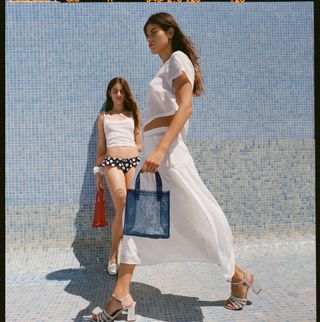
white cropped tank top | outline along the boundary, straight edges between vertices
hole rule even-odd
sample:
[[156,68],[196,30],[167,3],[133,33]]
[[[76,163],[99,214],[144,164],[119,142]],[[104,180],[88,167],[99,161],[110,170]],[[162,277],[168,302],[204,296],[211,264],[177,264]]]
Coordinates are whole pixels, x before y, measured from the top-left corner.
[[134,135],[134,121],[133,117],[129,117],[125,119],[119,120],[113,120],[106,117],[105,113],[103,123],[105,136],[106,140],[106,144],[107,148],[122,146],[136,146]]
[[[193,64],[187,55],[181,51],[176,51],[171,54],[169,59],[163,64],[153,80],[151,80],[148,85],[147,106],[147,112],[145,118],[145,124],[147,124],[156,118],[172,115],[177,111],[178,105],[176,100],[175,89],[173,84],[173,80],[185,72],[193,88],[195,75]],[[189,125],[189,121],[187,121],[184,127],[184,134],[187,134]]]

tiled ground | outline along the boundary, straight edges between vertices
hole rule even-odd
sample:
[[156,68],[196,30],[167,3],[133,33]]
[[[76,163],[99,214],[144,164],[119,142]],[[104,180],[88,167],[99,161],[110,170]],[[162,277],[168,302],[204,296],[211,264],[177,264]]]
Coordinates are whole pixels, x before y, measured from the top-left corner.
[[[316,321],[315,241],[313,235],[301,237],[296,236],[281,238],[254,239],[246,241],[238,239],[235,248],[238,264],[255,274],[265,289],[257,296],[250,292],[250,303],[243,311],[234,312],[224,309],[222,304],[229,292],[229,286],[224,281],[217,266],[206,263],[180,263],[141,267],[136,269],[132,286],[132,293],[137,302],[138,322],[153,321],[184,322],[199,321],[291,321]],[[34,250],[8,253],[6,259],[6,321],[48,321],[53,322],[76,321],[86,321],[85,317],[98,305],[102,306],[105,298],[111,294],[115,279],[106,274],[101,263],[94,263],[90,266],[81,268],[71,249],[56,249],[50,248],[46,250]]]

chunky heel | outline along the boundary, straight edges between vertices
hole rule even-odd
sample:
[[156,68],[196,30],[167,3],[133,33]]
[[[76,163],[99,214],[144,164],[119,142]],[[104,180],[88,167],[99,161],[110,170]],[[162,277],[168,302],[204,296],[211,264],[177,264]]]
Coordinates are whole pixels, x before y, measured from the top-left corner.
[[132,322],[130,321],[136,321],[135,306],[136,303],[134,301],[134,304],[130,307],[127,309],[127,321],[130,322],[128,321]]

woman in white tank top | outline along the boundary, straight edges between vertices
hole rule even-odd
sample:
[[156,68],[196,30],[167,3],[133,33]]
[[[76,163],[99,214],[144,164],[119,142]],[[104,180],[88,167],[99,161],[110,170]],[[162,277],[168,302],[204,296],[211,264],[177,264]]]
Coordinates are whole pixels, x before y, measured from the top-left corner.
[[105,175],[106,182],[115,208],[115,216],[112,222],[111,237],[112,242],[111,249],[111,254],[108,263],[107,270],[110,275],[117,275],[117,261],[119,244],[122,237],[122,214],[124,209],[127,189],[130,188],[136,167],[140,161],[139,153],[142,149],[142,144],[140,115],[137,104],[125,79],[118,77],[111,80],[108,85],[106,93],[106,109],[105,113],[100,113],[98,117],[98,142],[96,154],[97,160],[97,166],[93,169],[96,176],[96,183],[97,189],[103,188],[102,175]]
[[141,171],[146,173],[141,176],[140,188],[146,190],[154,190],[155,184],[154,174],[157,170],[161,176],[164,191],[170,191],[170,239],[154,239],[123,235],[120,259],[119,275],[112,296],[107,302],[102,313],[92,316],[94,321],[113,321],[118,314],[124,310],[128,311],[128,318],[135,319],[135,304],[129,292],[133,272],[136,265],[148,265],[173,261],[212,262],[219,266],[225,279],[231,283],[231,296],[225,301],[224,305],[227,309],[236,310],[242,309],[247,304],[247,293],[250,288],[257,294],[261,289],[254,281],[254,276],[242,270],[235,262],[232,243],[233,237],[227,220],[220,206],[201,180],[189,151],[183,140],[188,130],[188,121],[192,111],[192,95],[199,96],[203,91],[200,67],[196,51],[190,39],[182,33],[177,23],[170,14],[162,12],[152,15],[144,26],[144,30],[148,44],[152,54],[158,54],[163,63],[155,77],[149,84],[148,91],[148,109],[144,131],[144,152],[147,157],[142,166]]

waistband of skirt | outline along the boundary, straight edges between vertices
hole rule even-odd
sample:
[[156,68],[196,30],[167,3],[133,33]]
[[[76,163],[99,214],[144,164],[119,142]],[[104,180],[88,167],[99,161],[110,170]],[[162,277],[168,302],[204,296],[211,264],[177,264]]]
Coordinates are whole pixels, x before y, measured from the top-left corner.
[[145,132],[143,132],[143,135],[145,138],[150,137],[154,137],[163,135],[166,131],[167,131],[168,127],[157,127],[159,128],[155,128]]

